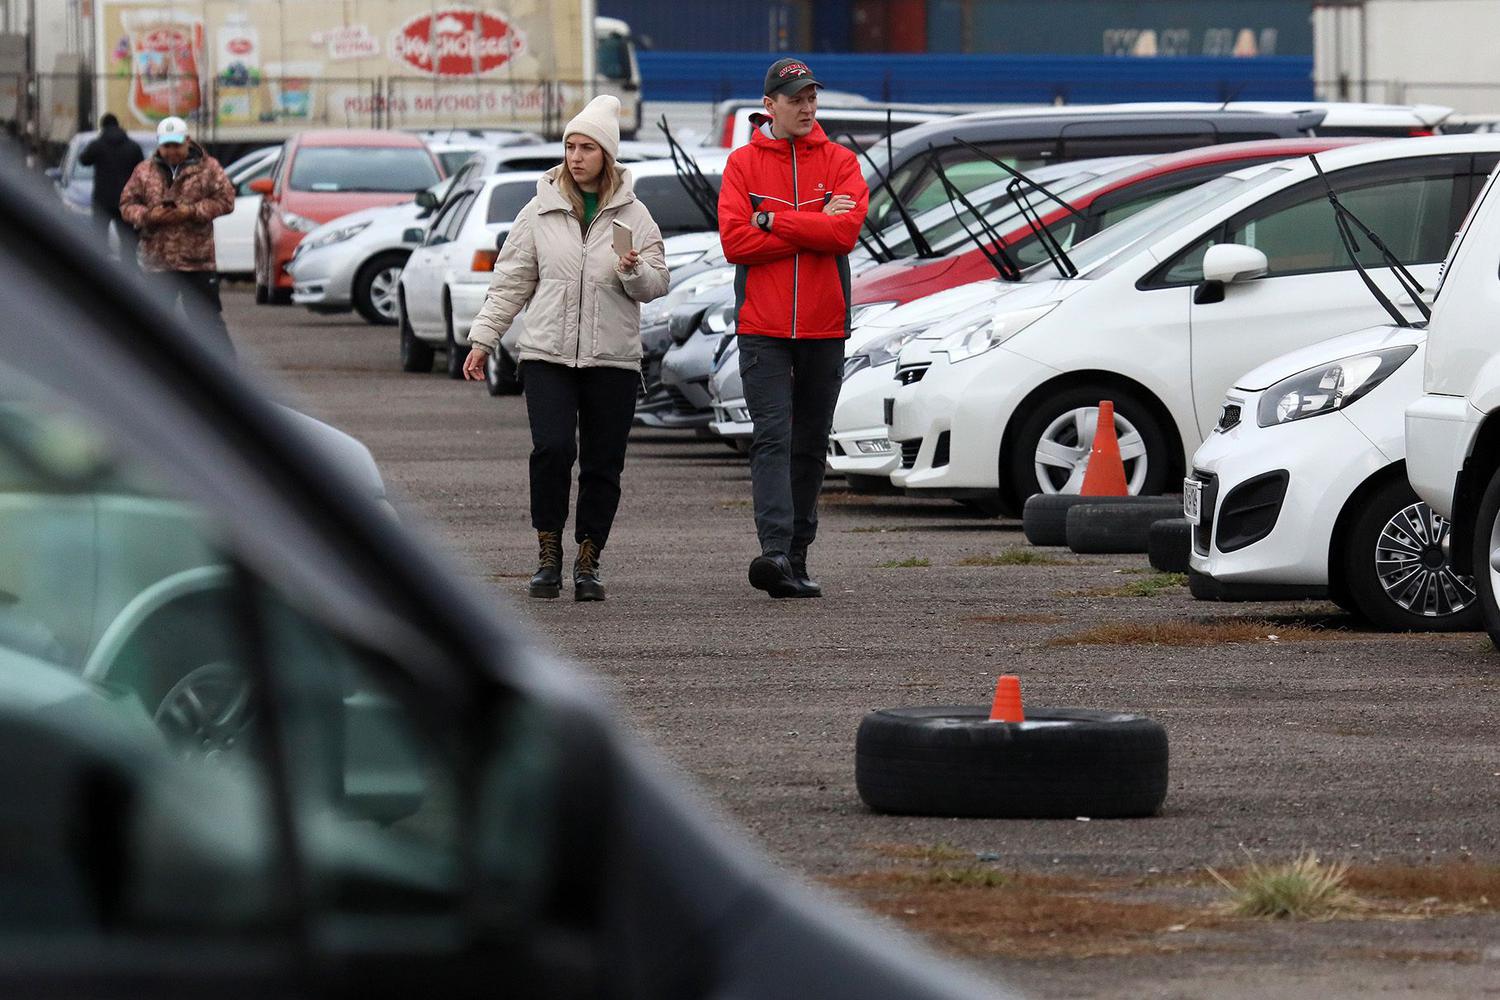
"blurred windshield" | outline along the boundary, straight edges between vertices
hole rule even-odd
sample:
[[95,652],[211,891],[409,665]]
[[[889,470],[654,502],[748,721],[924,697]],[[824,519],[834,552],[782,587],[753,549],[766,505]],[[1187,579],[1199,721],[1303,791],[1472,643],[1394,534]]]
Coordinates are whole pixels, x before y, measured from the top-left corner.
[[336,147],[308,146],[297,151],[292,167],[289,187],[296,191],[331,192],[418,192],[441,180],[431,154],[423,147]]

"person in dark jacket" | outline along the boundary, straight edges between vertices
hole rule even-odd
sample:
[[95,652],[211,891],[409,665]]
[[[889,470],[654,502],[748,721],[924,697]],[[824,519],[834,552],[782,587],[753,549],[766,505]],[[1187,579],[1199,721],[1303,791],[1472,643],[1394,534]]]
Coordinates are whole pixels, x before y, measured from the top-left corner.
[[105,113],[99,121],[100,134],[79,153],[78,163],[94,168],[94,180],[92,194],[93,216],[107,235],[112,228],[119,242],[121,260],[129,267],[136,266],[135,231],[123,219],[120,213],[120,197],[135,167],[145,158],[138,143],[127,134],[113,113]]
[[769,68],[764,87],[766,115],[753,115],[751,142],[731,153],[723,173],[718,206],[721,241],[727,261],[737,265],[736,294],[739,361],[746,401],[754,424],[751,451],[752,494],[761,553],[749,565],[749,582],[776,598],[820,597],[822,592],[807,571],[807,552],[816,534],[818,497],[824,475],[829,432],[840,386],[850,315],[850,275],[847,256],[856,244],[868,205],[868,190],[854,154],[829,140],[815,120],[819,84],[804,62],[783,58]]

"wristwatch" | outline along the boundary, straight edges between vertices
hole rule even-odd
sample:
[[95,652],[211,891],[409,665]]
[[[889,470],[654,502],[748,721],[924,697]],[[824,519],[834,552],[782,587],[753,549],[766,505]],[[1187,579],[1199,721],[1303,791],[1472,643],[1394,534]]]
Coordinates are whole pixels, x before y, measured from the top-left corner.
[[770,226],[770,213],[763,211],[757,211],[754,216],[754,224],[759,228],[765,231],[769,232]]

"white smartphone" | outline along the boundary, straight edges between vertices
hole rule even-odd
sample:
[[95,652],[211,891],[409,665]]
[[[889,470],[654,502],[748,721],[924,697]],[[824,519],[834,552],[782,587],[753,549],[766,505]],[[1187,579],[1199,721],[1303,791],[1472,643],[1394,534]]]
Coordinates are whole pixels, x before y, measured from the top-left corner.
[[612,231],[613,249],[617,256],[623,257],[633,249],[633,233],[631,227],[615,219],[612,224]]

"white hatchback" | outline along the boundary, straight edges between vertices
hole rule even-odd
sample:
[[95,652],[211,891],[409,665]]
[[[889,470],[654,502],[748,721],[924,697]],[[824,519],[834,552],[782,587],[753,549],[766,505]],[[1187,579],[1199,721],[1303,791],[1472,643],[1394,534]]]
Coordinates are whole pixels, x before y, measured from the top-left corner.
[[[1186,470],[1186,459],[1215,425],[1222,396],[1240,374],[1290,350],[1380,322],[1387,317],[1365,289],[1340,240],[1324,187],[1307,158],[1248,168],[1165,200],[1072,250],[1077,277],[1058,278],[1051,264],[1034,267],[1023,282],[904,347],[893,388],[890,438],[900,446],[902,463],[891,479],[908,493],[994,501],[1013,511],[1036,492],[1076,492],[1083,475],[1100,400],[1111,399],[1131,492],[1160,493],[1176,487]],[[1343,202],[1372,227],[1424,283],[1432,284],[1457,224],[1500,154],[1500,136],[1452,136],[1377,142],[1330,151],[1317,157]],[[1394,279],[1382,270],[1372,276],[1393,298],[1399,295]],[[1378,267],[1379,253],[1361,238],[1360,259]]]

